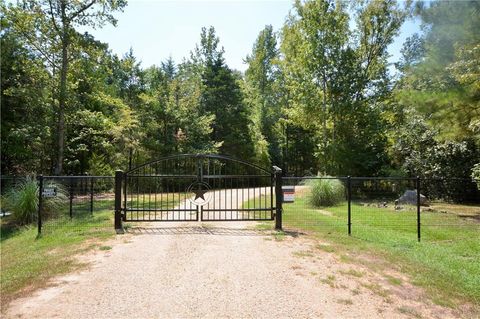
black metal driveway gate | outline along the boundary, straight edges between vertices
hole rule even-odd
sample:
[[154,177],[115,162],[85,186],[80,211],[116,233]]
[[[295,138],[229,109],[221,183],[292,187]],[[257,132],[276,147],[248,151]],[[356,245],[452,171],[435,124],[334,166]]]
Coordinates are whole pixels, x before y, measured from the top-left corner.
[[130,222],[189,221],[249,221],[276,220],[276,228],[281,228],[281,170],[275,167],[270,171],[250,163],[224,156],[216,155],[206,155],[182,154],[163,158],[147,163],[125,172],[116,171],[115,198],[115,229],[122,229],[122,221]]

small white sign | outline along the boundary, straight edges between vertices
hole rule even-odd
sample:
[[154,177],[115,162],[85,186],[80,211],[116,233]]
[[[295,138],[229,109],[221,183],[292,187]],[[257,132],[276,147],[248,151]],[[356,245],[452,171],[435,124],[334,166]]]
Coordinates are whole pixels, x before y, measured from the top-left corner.
[[44,188],[42,194],[43,197],[56,197],[57,193],[57,189],[52,187],[50,188]]
[[291,203],[294,202],[295,196],[295,187],[293,186],[282,186],[283,196],[283,202],[287,203]]

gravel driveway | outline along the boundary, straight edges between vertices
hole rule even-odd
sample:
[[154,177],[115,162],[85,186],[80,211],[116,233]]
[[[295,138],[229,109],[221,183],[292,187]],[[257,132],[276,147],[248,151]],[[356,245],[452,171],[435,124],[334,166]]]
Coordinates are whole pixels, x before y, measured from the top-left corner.
[[[421,303],[419,295],[400,297],[396,294],[379,294],[361,283],[381,282],[375,275],[360,267],[342,263],[337,255],[318,249],[318,241],[303,235],[288,234],[281,240],[277,240],[267,231],[254,230],[255,223],[235,222],[220,223],[162,223],[132,228],[127,234],[119,235],[108,244],[113,248],[107,251],[96,251],[80,257],[81,261],[90,263],[87,269],[55,280],[49,288],[40,290],[32,295],[12,302],[6,313],[7,318],[195,318],[199,317],[228,318],[409,318],[412,314],[402,308],[409,307],[425,317],[436,316],[449,317],[449,313],[436,306]],[[353,266],[357,272],[365,272],[360,279],[347,273]]]

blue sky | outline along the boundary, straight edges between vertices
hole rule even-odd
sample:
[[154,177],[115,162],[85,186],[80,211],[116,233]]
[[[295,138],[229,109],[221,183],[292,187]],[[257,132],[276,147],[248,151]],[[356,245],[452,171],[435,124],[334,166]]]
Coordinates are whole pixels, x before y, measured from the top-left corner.
[[[271,24],[275,30],[279,30],[292,7],[292,1],[273,0],[215,1],[178,1],[130,0],[123,13],[119,12],[115,14],[118,20],[117,27],[107,25],[101,29],[89,30],[98,40],[108,43],[113,52],[121,56],[132,47],[135,55],[142,61],[142,66],[147,67],[154,64],[158,64],[170,56],[178,63],[189,54],[199,40],[200,31],[203,26],[214,26],[220,39],[220,43],[225,49],[225,57],[228,65],[232,68],[243,71],[247,68],[243,61],[250,52],[253,44],[260,30],[267,24]],[[399,56],[399,51],[405,38],[418,30],[418,23],[409,21],[402,27],[401,34],[391,46],[389,50],[392,55],[391,62],[396,61]]]

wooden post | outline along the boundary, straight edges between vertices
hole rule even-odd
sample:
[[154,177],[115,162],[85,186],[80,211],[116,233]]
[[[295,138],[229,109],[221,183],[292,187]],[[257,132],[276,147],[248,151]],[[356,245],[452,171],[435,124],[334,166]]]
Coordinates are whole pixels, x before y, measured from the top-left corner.
[[282,175],[282,170],[276,166],[273,166],[275,181],[275,187],[276,205],[275,226],[276,231],[277,230],[282,230],[282,214],[283,210],[282,206],[283,204]]

